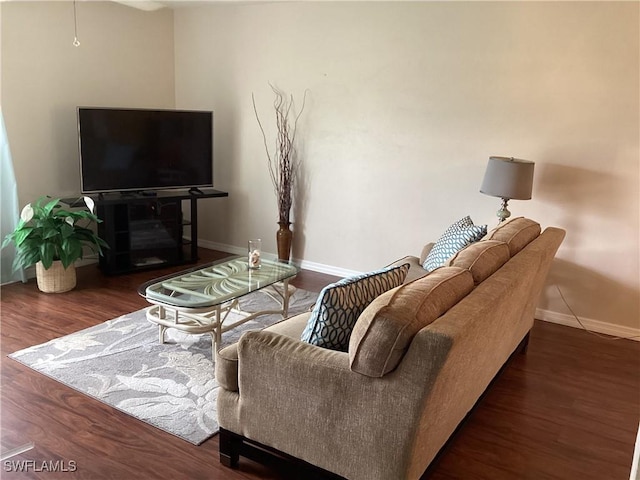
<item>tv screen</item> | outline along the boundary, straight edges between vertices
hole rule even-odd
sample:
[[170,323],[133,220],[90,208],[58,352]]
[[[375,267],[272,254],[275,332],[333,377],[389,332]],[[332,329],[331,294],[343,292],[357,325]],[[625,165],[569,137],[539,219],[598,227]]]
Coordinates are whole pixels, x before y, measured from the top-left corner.
[[78,122],[81,180],[81,192],[88,193],[123,191],[139,191],[213,186],[213,111],[191,111],[78,107]]

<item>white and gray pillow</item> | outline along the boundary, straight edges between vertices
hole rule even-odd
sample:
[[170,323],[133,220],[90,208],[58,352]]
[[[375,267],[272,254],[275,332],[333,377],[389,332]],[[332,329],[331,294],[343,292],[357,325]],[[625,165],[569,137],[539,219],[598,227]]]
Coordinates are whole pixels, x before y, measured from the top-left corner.
[[487,225],[474,225],[470,216],[466,216],[449,226],[435,244],[427,256],[423,265],[424,269],[430,272],[440,267],[453,255],[468,245],[477,241],[484,237],[487,233]]

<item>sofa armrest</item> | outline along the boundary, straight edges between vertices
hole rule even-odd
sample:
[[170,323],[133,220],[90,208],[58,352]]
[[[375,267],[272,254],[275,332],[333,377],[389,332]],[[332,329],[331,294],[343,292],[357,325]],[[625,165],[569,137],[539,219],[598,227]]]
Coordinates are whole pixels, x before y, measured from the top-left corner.
[[[397,459],[397,451],[410,451],[426,394],[432,386],[450,347],[449,340],[439,336],[429,336],[429,342],[408,350],[407,357],[397,369],[380,378],[372,378],[350,370],[348,353],[334,351],[308,344],[294,338],[263,330],[245,333],[238,343],[238,392],[231,397],[225,396],[224,408],[219,408],[219,422],[222,427],[348,478],[365,478],[367,471],[358,473],[360,468],[368,468],[374,465],[379,474],[376,478],[401,478],[408,459]],[[377,448],[371,449],[372,439],[376,441]]]
[[[239,368],[240,358],[244,356],[243,366],[245,370],[254,356],[255,343],[261,344],[264,338],[268,338],[273,341],[269,344],[272,349],[272,355],[279,355],[284,357],[293,365],[301,362],[316,366],[324,365],[328,362],[334,365],[342,365],[350,372],[349,362],[347,353],[335,351],[315,346],[278,332],[265,330],[244,333],[238,342],[221,349],[216,353],[215,372],[216,379],[220,386],[226,390],[236,392],[240,390]],[[260,361],[257,361],[258,372],[264,369],[260,367]],[[333,358],[342,356],[342,362]],[[239,353],[244,349],[245,355]],[[268,361],[275,361],[270,357]],[[251,338],[256,335],[258,339]],[[266,368],[267,364],[262,366]]]
[[419,258],[414,256],[406,256],[399,259],[387,266],[388,267],[392,267],[399,266],[405,264],[409,264],[409,270],[405,279],[403,283],[405,284],[422,277],[429,273],[423,268]]
[[[364,376],[350,371],[348,353],[335,351],[312,345],[297,339],[267,330],[245,332],[238,343],[237,352],[239,365],[238,382],[241,395],[256,390],[255,394],[262,394],[261,390],[255,388],[256,375],[263,378],[261,382],[272,383],[265,376],[289,373],[292,380],[307,382],[314,377],[319,377],[325,374],[330,374],[331,380],[337,381],[347,376]],[[287,379],[273,378],[284,387]]]
[[419,259],[420,265],[423,265],[426,259],[426,258],[435,244],[434,242],[430,242],[425,245],[422,250]]
[[238,380],[237,376],[238,366],[238,343],[233,344],[223,348],[216,352],[215,363],[214,367],[215,371],[215,377],[220,387],[226,390],[236,392],[238,391]]
[[[233,392],[238,392],[238,344],[234,343],[223,348],[216,352],[215,367],[215,376],[219,385],[226,390]],[[297,339],[299,339],[304,329],[311,314],[309,311],[288,318],[266,327],[266,330]]]

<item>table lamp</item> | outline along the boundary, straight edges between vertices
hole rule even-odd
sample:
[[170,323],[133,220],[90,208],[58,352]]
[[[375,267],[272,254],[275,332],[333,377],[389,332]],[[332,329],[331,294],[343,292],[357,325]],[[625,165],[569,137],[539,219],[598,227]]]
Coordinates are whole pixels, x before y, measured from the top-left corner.
[[484,194],[501,198],[502,202],[501,208],[496,212],[500,222],[505,221],[511,214],[507,208],[509,199],[526,200],[531,199],[534,169],[534,162],[510,157],[505,157],[491,156],[489,161],[480,190],[480,192]]

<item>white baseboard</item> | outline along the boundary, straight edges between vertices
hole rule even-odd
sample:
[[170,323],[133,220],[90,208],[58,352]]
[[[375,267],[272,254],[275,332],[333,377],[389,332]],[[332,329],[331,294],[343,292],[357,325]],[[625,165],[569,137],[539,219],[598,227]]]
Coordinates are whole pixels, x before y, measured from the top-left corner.
[[[548,322],[581,329],[585,328],[590,331],[612,336],[632,339],[640,342],[640,329],[618,325],[587,318],[581,318],[582,325],[571,315],[551,311],[538,308],[535,314],[535,318]],[[340,277],[346,277],[356,275],[362,272],[304,260],[293,260],[303,269]],[[240,255],[247,253],[246,248],[198,239],[198,245],[204,248]],[[76,267],[97,263],[97,257],[88,257],[76,263]],[[35,266],[26,270],[26,278],[35,278]],[[264,252],[264,257],[274,260],[278,257],[275,253]]]
[[[297,259],[293,259],[295,263],[296,263],[303,269],[335,276],[340,277],[346,277],[363,273],[359,271],[350,270],[324,264]],[[243,255],[247,253],[246,248],[240,247],[214,242],[203,240],[198,240],[198,246],[205,248],[211,249],[238,255]],[[267,252],[263,252],[264,257],[273,260],[277,259],[277,254]]]
[[538,308],[536,311],[535,318],[552,323],[583,329],[603,334],[617,337],[628,338],[636,341],[640,341],[640,329],[618,325],[587,318],[579,318],[583,326],[571,315],[551,311]]
[[[92,264],[98,263],[98,256],[91,256],[75,262],[75,268],[80,267]],[[36,277],[36,270],[35,265],[25,269],[25,279],[31,279]],[[11,283],[16,283],[14,282],[8,282]]]
[[304,261],[299,262],[300,267],[304,269],[316,272],[321,273],[332,275],[339,277],[348,277],[358,275],[364,272],[359,271],[350,270],[328,265],[302,260]]
[[[586,329],[595,332],[616,337],[629,338],[636,341],[640,341],[640,329],[613,324],[591,319],[585,319],[581,318],[580,320]],[[329,265],[301,260],[296,262],[304,269],[336,276],[341,277],[346,277],[356,275],[362,272],[345,269]],[[535,318],[545,321],[581,329],[584,329],[572,315],[565,314],[537,308]],[[246,254],[246,248],[202,240],[198,240],[198,245],[202,247],[225,252],[233,254],[242,255]],[[276,254],[264,253],[266,258],[274,259],[278,258]]]

